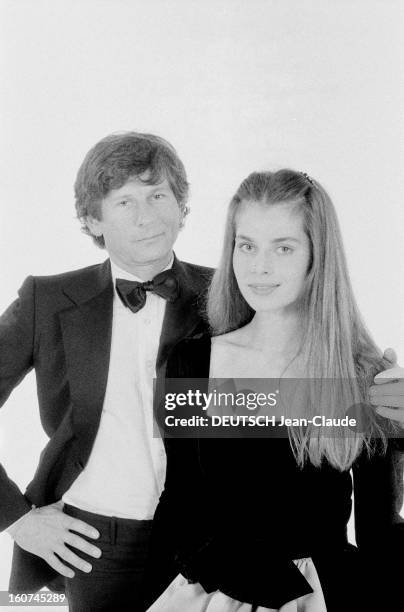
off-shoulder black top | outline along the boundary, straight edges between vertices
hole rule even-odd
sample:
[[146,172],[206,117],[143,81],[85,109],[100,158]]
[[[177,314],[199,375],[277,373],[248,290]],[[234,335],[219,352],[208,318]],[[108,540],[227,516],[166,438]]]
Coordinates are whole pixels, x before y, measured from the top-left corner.
[[[155,515],[152,538],[149,587],[152,598],[157,596],[179,572],[192,581],[200,582],[208,592],[218,589],[238,600],[276,609],[285,603],[311,591],[310,586],[293,563],[293,559],[311,557],[316,567],[329,611],[402,609],[400,578],[403,569],[404,521],[399,515],[403,499],[403,440],[390,440],[386,454],[377,449],[370,458],[365,451],[356,459],[351,471],[341,472],[325,462],[318,468],[309,463],[302,468],[297,465],[287,438],[265,439],[166,439],[167,471],[165,487]],[[166,378],[208,378],[211,340],[206,334],[196,338],[182,341],[173,351],[167,363]],[[347,525],[352,509],[352,476],[355,490],[355,519],[356,547],[347,542]]]

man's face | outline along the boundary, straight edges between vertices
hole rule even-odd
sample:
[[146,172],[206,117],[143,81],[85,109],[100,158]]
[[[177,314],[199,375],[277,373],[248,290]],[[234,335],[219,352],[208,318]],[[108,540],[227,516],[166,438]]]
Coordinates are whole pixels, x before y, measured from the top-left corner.
[[[177,201],[166,178],[156,185],[146,184],[134,176],[120,188],[111,190],[101,203],[101,219],[89,217],[87,221],[92,233],[97,236],[103,236],[106,248],[112,260],[119,266],[138,275],[142,269],[151,268],[156,272],[165,267],[170,259],[173,245],[177,237],[180,225],[181,215]],[[145,173],[140,178],[146,181],[149,176]]]

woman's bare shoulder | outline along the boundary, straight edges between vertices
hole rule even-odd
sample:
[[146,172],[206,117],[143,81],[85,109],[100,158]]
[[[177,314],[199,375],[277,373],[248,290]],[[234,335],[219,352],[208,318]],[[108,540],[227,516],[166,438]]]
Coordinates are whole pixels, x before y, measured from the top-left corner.
[[250,345],[244,333],[240,329],[212,338],[211,367],[210,377],[215,378],[227,378],[231,377],[240,378],[245,376],[252,375],[248,366],[255,363],[256,359],[251,359],[251,351],[256,351]]
[[222,345],[227,348],[247,349],[251,348],[247,332],[244,326],[243,328],[238,329],[212,338],[212,346],[218,347]]

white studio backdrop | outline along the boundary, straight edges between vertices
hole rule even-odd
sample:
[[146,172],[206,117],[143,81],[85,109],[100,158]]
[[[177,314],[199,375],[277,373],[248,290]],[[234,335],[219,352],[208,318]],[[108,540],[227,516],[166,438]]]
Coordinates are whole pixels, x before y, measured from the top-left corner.
[[[133,130],[158,133],[174,144],[188,171],[191,188],[191,214],[175,248],[180,259],[213,266],[218,262],[226,204],[243,178],[253,170],[289,167],[307,172],[324,184],[335,202],[342,229],[354,289],[363,316],[380,347],[394,346],[404,364],[403,181],[403,2],[396,0],[207,0],[4,0],[0,2],[1,120],[1,272],[0,309],[6,309],[27,274],[53,274],[102,261],[106,255],[81,233],[74,212],[72,183],[84,155],[95,142],[112,131]],[[30,480],[46,440],[39,423],[34,378],[31,374],[9,399],[0,419],[0,457],[10,474],[23,489]],[[0,535],[0,591],[7,588],[12,543],[6,533]]]

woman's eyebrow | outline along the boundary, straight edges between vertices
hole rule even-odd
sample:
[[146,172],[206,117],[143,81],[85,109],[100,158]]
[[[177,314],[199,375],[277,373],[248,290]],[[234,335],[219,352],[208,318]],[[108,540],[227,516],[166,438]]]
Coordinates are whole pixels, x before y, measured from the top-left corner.
[[287,237],[282,237],[274,239],[272,242],[277,243],[286,241],[290,241],[298,243],[302,242],[297,238],[293,237],[289,236],[291,237],[285,236]]
[[253,241],[253,239],[247,236],[240,234],[238,234],[234,237],[237,239],[242,240]]
[[[291,241],[296,243],[300,243],[301,242],[298,238],[290,236],[284,236],[286,237],[281,237],[271,240],[272,243],[278,243],[286,241]],[[237,234],[235,238],[239,240],[245,240],[253,242],[255,240],[254,239],[245,235],[239,234]]]

